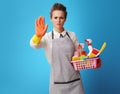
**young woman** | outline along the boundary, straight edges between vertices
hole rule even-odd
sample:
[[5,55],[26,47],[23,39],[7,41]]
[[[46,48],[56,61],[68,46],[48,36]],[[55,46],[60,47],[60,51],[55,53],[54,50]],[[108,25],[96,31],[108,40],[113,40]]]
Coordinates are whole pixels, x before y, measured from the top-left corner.
[[37,19],[36,24],[36,34],[31,38],[30,43],[31,47],[35,48],[36,49],[43,47],[45,50],[46,56],[51,66],[50,83],[50,94],[84,94],[82,83],[79,71],[75,71],[72,66],[71,63],[71,59],[75,50],[77,47],[78,43],[77,38],[74,32],[67,31],[64,27],[64,23],[65,23],[67,17],[67,13],[66,8],[63,4],[57,3],[55,3],[51,9],[50,15],[51,21],[53,25],[53,29],[51,32],[47,33],[46,33],[48,25],[44,25],[44,17],[41,16]]

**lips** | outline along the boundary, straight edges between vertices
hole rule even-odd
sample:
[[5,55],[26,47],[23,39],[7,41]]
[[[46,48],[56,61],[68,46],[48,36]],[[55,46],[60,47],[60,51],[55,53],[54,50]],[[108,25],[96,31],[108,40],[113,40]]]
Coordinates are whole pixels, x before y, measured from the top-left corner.
[[58,23],[58,24],[55,25],[62,25]]

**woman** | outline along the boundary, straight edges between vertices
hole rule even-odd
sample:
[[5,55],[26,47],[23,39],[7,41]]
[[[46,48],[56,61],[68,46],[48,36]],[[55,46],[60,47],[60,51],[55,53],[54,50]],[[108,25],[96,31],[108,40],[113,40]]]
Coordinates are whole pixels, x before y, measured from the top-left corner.
[[84,93],[81,80],[79,71],[75,71],[72,66],[70,62],[74,52],[77,47],[78,42],[76,36],[74,32],[70,32],[65,29],[64,27],[64,23],[66,20],[67,14],[66,7],[63,5],[59,3],[55,3],[51,9],[50,16],[51,20],[53,24],[53,29],[51,32],[47,33],[46,33],[48,25],[44,25],[44,17],[39,17],[36,22],[36,33],[32,38],[30,42],[31,47],[35,48],[36,49],[43,47],[45,50],[46,56],[51,66],[50,84],[50,94],[84,94]]

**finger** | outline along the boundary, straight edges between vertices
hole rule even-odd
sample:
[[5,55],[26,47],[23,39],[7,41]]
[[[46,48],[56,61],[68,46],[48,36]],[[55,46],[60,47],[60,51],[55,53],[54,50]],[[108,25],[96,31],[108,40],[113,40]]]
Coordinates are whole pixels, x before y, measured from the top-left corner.
[[39,17],[36,21],[36,22],[35,26],[37,31],[39,31],[40,27],[39,22]]
[[39,22],[39,17],[36,21],[35,28],[36,28],[36,32],[39,32],[41,30]]
[[39,27],[39,22],[38,21],[40,20],[36,19],[36,26]]
[[37,34],[38,34],[40,30],[39,29],[36,25],[36,29],[35,27],[36,30],[35,30]]
[[41,16],[39,21],[40,25],[41,28],[44,29],[44,18],[45,17]]
[[38,31],[38,19],[36,19],[35,22],[35,30],[37,34]]
[[45,35],[46,32],[48,27],[48,24],[46,24],[44,29],[42,33],[42,36]]
[[42,27],[40,25],[41,16],[39,17],[38,17],[37,21],[38,27]]
[[42,24],[43,22],[42,21],[43,17],[41,15],[37,20],[37,27],[38,25],[39,29],[43,29],[44,26]]

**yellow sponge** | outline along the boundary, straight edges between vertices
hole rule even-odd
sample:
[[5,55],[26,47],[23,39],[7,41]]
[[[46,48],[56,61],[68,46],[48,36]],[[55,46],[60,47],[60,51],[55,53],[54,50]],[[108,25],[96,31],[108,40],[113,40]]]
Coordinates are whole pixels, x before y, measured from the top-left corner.
[[80,57],[76,56],[73,56],[72,59],[72,61],[80,60]]

